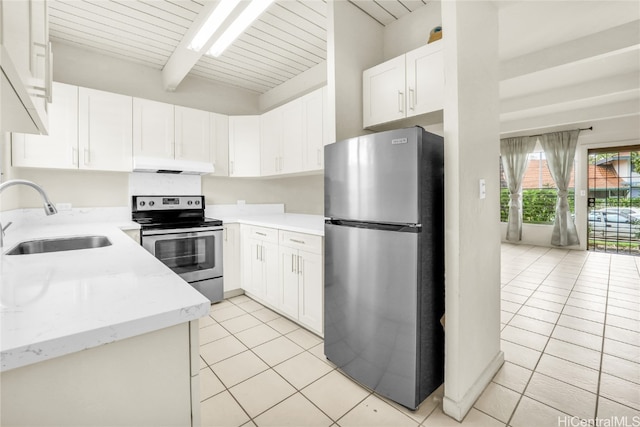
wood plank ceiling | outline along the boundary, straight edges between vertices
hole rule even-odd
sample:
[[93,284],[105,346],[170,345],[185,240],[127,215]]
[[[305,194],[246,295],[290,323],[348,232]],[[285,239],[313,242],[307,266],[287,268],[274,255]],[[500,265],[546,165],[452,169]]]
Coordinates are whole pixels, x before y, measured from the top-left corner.
[[[53,41],[70,44],[142,64],[158,69],[162,69],[208,0],[49,0],[50,36]],[[327,59],[327,0],[277,0],[219,58],[203,56],[192,69],[190,74],[219,83],[242,88],[261,94]],[[425,4],[427,0],[349,0],[383,26]]]

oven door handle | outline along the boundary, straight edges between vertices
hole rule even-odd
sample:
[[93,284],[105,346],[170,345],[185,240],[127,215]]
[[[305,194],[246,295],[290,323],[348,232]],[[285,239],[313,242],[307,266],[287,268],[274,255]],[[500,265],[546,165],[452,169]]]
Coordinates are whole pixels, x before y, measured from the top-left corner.
[[215,233],[223,230],[222,226],[218,227],[210,228],[198,228],[172,229],[162,229],[142,230],[142,236],[170,235],[174,237],[181,236],[183,235],[187,237],[200,236],[210,236],[215,234]]

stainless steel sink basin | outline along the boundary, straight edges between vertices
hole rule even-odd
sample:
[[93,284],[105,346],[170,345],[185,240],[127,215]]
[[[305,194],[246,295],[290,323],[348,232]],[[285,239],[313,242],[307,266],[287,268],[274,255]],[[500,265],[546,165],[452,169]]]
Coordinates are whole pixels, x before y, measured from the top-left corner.
[[33,254],[76,250],[96,248],[109,246],[113,243],[105,236],[77,236],[79,237],[58,238],[27,241],[20,243],[5,254],[12,255]]

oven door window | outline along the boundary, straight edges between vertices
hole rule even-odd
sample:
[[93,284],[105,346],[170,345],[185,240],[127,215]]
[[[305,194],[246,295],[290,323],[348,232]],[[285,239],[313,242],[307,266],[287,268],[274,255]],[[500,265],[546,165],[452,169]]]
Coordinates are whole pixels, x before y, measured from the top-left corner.
[[192,237],[177,237],[173,239],[166,239],[155,241],[155,256],[174,271],[178,274],[183,274],[207,270],[215,268],[215,236],[208,236]]

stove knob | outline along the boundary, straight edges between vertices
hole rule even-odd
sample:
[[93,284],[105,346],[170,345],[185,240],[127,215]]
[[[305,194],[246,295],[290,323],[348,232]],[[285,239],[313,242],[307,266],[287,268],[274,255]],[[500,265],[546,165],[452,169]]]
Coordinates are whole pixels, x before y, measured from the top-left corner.
[[200,203],[199,199],[198,201],[197,199],[195,202],[196,205],[199,205]]
[[187,203],[188,205],[192,205],[193,203],[190,199]]
[[139,205],[140,203],[140,206],[145,206],[146,203],[144,201],[140,201]]
[[154,206],[155,204],[155,202],[154,201],[150,201],[149,204],[149,206]]

